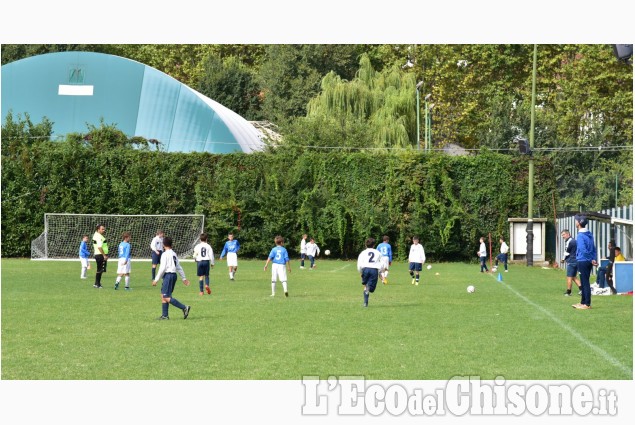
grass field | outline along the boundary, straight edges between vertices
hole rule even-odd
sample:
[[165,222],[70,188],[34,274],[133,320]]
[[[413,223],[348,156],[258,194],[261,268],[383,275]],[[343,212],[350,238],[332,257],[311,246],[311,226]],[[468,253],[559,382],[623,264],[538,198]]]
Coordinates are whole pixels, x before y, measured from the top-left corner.
[[[240,259],[236,280],[230,283],[223,260],[211,273],[212,295],[199,296],[194,263],[183,263],[192,285],[188,288],[179,283],[173,296],[192,307],[189,319],[183,320],[181,311],[171,306],[169,322],[155,320],[161,313],[159,288],[150,286],[150,263],[133,262],[131,277],[132,291],[114,290],[115,262],[103,276],[104,290],[93,289],[94,266],[87,280],[79,280],[80,262],[42,262],[20,259],[2,259],[2,379],[7,380],[228,380],[296,380],[308,375],[363,376],[367,379],[413,380],[446,380],[456,376],[472,375],[491,380],[500,375],[509,380],[632,380],[633,357],[633,305],[631,296],[593,296],[593,310],[581,311],[570,308],[580,297],[562,297],[565,279],[562,271],[513,264],[499,283],[496,274],[480,274],[478,264],[442,263],[422,272],[422,284],[411,286],[406,263],[392,263],[389,285],[379,285],[366,309],[362,307],[362,288],[354,261],[318,261],[316,270],[300,270],[295,260],[289,280],[289,298],[285,298],[279,283],[276,298],[270,297],[270,272],[261,270],[265,262]],[[477,288],[474,294],[465,292],[470,283]]]

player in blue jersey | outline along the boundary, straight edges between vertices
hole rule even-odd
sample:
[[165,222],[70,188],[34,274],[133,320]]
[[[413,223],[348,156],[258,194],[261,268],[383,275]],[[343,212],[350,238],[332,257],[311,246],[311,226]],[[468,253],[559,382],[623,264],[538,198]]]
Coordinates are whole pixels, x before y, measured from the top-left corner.
[[388,284],[388,271],[393,259],[392,248],[389,242],[389,236],[385,235],[382,237],[383,242],[378,245],[376,249],[382,254],[383,267],[383,271],[380,276],[384,285]]
[[369,294],[375,291],[379,275],[383,270],[382,254],[376,249],[374,249],[375,242],[375,238],[368,238],[365,242],[366,249],[359,254],[357,264],[357,270],[360,272],[364,289],[363,293],[364,297],[364,307],[368,307],[369,298]]
[[130,245],[131,236],[130,232],[124,232],[122,236],[122,241],[118,247],[118,263],[117,276],[115,284],[114,289],[117,290],[121,281],[122,277],[124,277],[125,286],[125,290],[130,290],[129,282],[129,278],[131,267],[130,258],[131,260],[131,243]]
[[79,249],[79,256],[81,264],[81,276],[80,274],[81,279],[87,279],[87,270],[90,270],[90,261],[89,259],[90,255],[90,251],[88,247],[89,236],[85,234],[82,238]]
[[237,270],[237,253],[240,247],[238,240],[234,239],[233,233],[228,233],[228,240],[225,244],[221,253],[219,259],[223,259],[227,254],[227,264],[229,272],[229,276],[230,280],[234,280],[235,274]]
[[272,290],[271,297],[275,296],[275,287],[278,279],[281,281],[285,296],[288,297],[287,276],[287,270],[290,274],[291,270],[288,253],[286,249],[283,245],[285,239],[281,236],[275,236],[275,242],[276,246],[271,251],[264,267],[265,272],[270,261],[272,264],[272,269],[271,286]]

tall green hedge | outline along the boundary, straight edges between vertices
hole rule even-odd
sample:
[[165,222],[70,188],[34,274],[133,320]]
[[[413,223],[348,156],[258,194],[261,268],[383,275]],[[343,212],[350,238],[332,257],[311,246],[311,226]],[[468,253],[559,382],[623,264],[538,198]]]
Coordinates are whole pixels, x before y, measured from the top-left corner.
[[[263,257],[269,252],[276,234],[284,235],[291,254],[297,254],[302,233],[312,235],[321,247],[342,258],[355,258],[367,236],[389,235],[398,257],[405,259],[412,235],[419,235],[430,258],[460,260],[474,257],[479,235],[508,235],[507,217],[527,217],[527,158],[482,151],[477,155],[461,157],[405,151],[399,153],[287,151],[249,154],[168,153],[120,147],[98,149],[78,138],[62,142],[2,143],[2,256],[30,257],[30,242],[43,231],[43,214],[47,212],[135,214],[204,213],[213,246],[219,251],[228,231],[236,231],[244,257]],[[552,194],[555,190],[554,172],[549,162],[536,158],[534,217],[551,217]]]

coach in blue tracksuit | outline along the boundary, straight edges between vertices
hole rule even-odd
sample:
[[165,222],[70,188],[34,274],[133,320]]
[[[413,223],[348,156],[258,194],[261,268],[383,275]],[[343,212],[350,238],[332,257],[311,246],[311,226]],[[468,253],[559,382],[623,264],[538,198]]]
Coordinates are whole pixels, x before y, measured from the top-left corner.
[[574,218],[578,233],[576,240],[577,244],[577,248],[576,257],[578,265],[578,270],[580,274],[581,289],[582,293],[580,303],[571,306],[577,309],[591,309],[591,303],[590,274],[593,266],[597,266],[597,253],[593,235],[586,227],[588,223],[586,216],[577,214]]

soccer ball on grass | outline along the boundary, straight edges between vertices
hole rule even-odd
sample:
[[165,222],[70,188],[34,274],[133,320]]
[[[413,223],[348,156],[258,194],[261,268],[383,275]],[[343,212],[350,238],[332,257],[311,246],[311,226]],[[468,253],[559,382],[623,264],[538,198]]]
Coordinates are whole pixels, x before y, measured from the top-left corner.
[[328,249],[324,251],[325,255],[328,256],[330,255],[330,249],[329,251]]
[[469,285],[467,288],[467,292],[470,293],[474,293],[475,291],[475,287],[473,285]]

